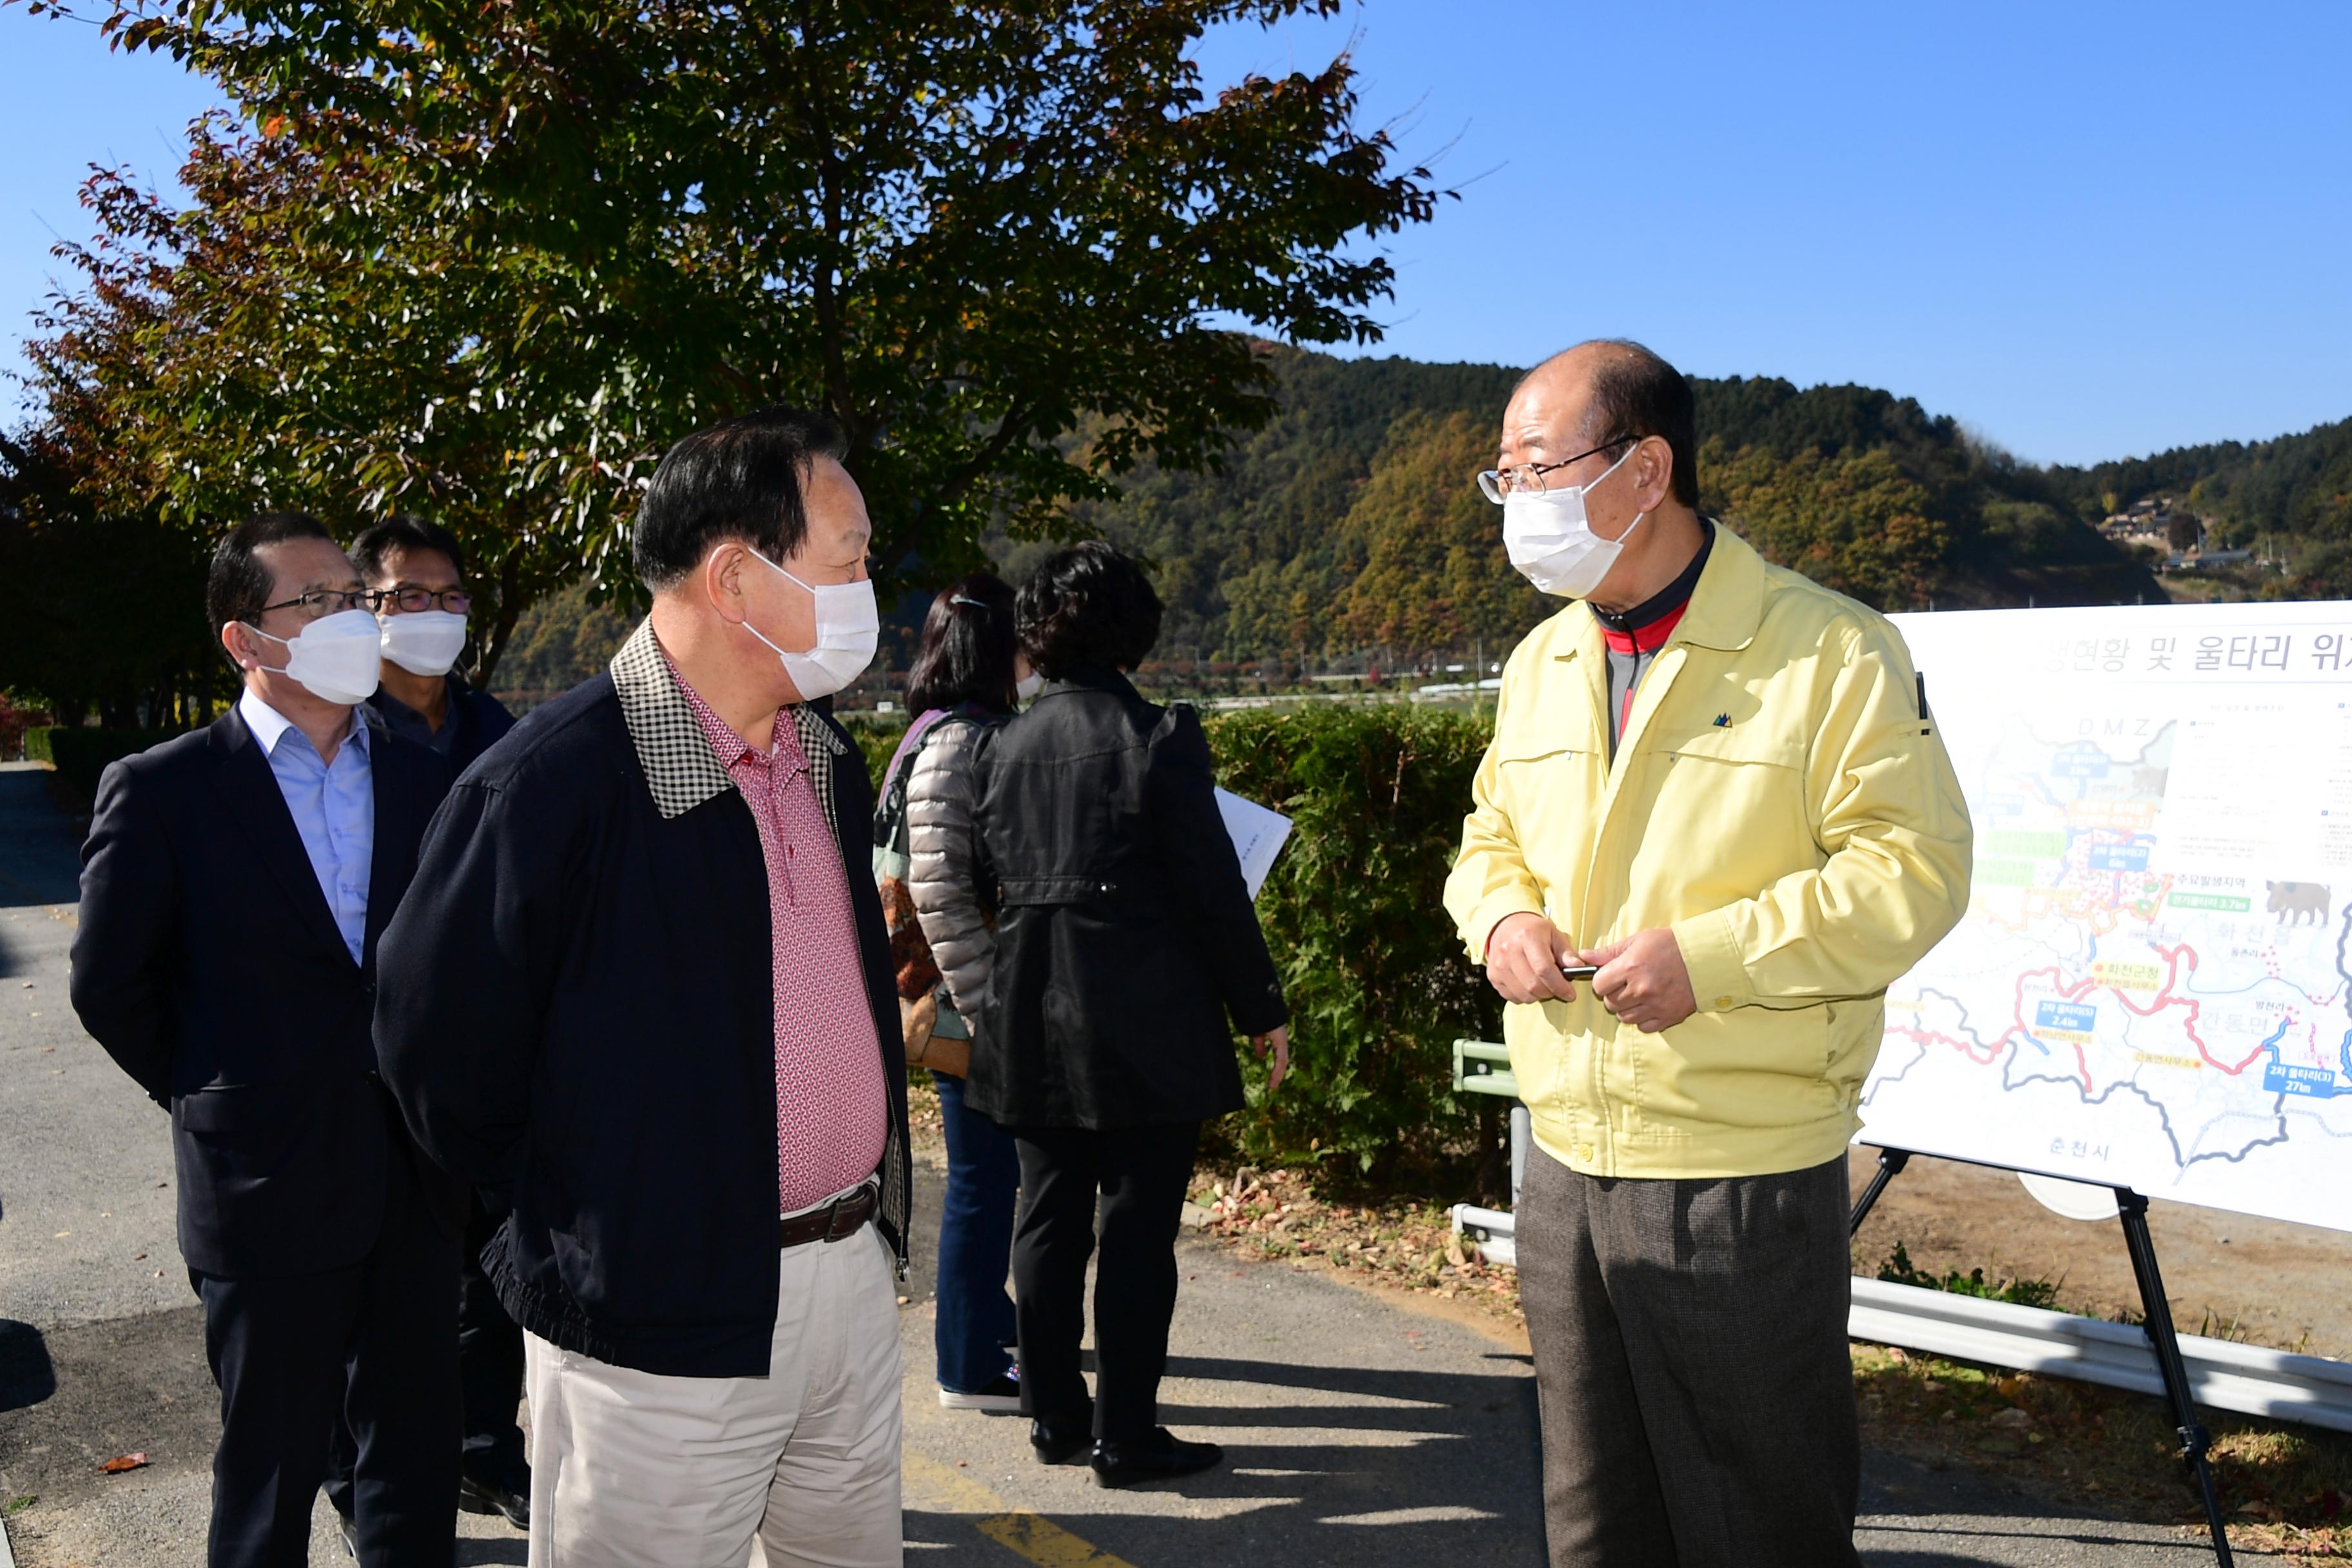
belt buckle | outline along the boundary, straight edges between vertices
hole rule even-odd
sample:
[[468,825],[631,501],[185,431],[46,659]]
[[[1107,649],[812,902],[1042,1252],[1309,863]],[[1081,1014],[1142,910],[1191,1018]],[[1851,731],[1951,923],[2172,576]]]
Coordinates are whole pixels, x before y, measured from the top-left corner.
[[846,1238],[855,1234],[858,1226],[855,1225],[845,1231],[838,1228],[845,1212],[866,1198],[867,1194],[866,1189],[862,1188],[857,1192],[835,1201],[827,1211],[825,1230],[823,1238],[825,1243],[832,1244]]

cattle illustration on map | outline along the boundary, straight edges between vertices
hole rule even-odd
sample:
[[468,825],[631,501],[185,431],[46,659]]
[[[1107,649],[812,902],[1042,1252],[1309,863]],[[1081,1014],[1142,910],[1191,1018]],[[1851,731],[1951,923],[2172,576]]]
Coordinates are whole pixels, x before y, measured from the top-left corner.
[[[1967,690],[1940,683],[1933,707],[1966,791],[1977,837],[1971,905],[1961,925],[1888,994],[1885,1040],[1861,1106],[1864,1141],[2114,1184],[2232,1209],[2352,1229],[2347,1164],[2352,1157],[2352,897],[2344,839],[2352,825],[2352,681],[2242,684],[2135,679],[2129,653],[2091,679],[2000,679],[2002,660],[1975,644],[2017,613],[1901,617],[1920,667],[1984,672]],[[2117,620],[2179,627],[2179,612],[2041,611],[2040,617],[2101,621],[2090,647],[2130,647]]]

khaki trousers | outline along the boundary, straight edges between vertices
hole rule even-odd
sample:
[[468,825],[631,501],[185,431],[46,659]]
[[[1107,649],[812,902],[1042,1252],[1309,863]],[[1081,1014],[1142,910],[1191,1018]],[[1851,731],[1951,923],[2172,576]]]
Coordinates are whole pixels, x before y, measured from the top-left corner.
[[902,1559],[898,1317],[888,1247],[871,1226],[837,1243],[814,1242],[781,1252],[779,1310],[766,1378],[703,1378],[659,1375],[607,1364],[527,1335],[527,1377],[533,1444],[530,1568],[745,1568],[745,1563],[815,1568],[896,1568]]

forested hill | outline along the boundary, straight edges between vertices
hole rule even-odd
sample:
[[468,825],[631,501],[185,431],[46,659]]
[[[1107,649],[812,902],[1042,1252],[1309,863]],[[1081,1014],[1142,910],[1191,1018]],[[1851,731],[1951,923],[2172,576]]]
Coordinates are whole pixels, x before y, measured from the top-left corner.
[[2051,471],[2052,479],[2078,500],[2113,511],[2147,495],[2163,493],[2219,526],[2221,543],[2251,546],[2263,535],[2289,535],[2312,544],[2340,544],[2352,539],[2352,418],[2294,434],[2252,444],[2231,442],[2178,448],[2151,457]]
[[[1471,475],[1493,462],[1496,425],[1518,371],[1500,366],[1330,357],[1280,349],[1281,411],[1265,429],[1240,438],[1219,473],[1139,472],[1118,500],[1081,509],[1079,527],[1150,556],[1171,607],[1161,658],[1249,658],[1379,650],[1394,657],[1507,647],[1554,607],[1510,572],[1499,545],[1499,513],[1476,492]],[[1884,609],[2162,600],[2149,573],[2084,523],[2072,488],[1968,441],[1954,422],[1883,391],[1849,385],[1799,389],[1779,379],[1697,380],[1703,509],[1737,528],[1769,557]],[[1019,572],[1043,545],[999,546],[1006,568]]]

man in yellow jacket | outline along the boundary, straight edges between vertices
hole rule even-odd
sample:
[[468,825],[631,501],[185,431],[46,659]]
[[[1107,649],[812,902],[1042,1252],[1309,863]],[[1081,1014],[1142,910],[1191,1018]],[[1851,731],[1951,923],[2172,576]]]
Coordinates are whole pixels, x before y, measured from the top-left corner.
[[1539,1388],[1551,1561],[1585,1568],[1822,1568],[1852,1563],[1860,1451],[1845,1339],[1849,1277],[1844,1152],[1883,1027],[1883,993],[1957,921],[1966,906],[1972,835],[1958,785],[1897,631],[1872,610],[1760,559],[1738,536],[1698,515],[1694,401],[1681,374],[1637,344],[1594,342],[1531,372],[1506,410],[1497,468],[1478,481],[1500,505],[1511,561],[1542,590],[1573,599],[1512,653],[1445,903],[1471,952],[1507,1003],[1505,1034],[1534,1132],[1515,1237]]

